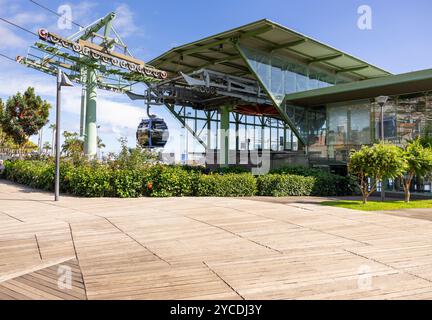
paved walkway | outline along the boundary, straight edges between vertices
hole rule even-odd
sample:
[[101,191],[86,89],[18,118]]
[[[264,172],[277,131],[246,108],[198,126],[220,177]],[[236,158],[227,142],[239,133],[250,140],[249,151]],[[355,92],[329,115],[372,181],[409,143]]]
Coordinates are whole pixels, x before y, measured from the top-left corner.
[[253,299],[432,299],[432,222],[380,213],[353,211],[339,208],[323,207],[311,201],[266,202],[261,199],[174,198],[164,199],[145,198],[135,199],[86,199],[65,197],[58,203],[54,203],[50,194],[33,191],[23,187],[0,181],[0,299]]

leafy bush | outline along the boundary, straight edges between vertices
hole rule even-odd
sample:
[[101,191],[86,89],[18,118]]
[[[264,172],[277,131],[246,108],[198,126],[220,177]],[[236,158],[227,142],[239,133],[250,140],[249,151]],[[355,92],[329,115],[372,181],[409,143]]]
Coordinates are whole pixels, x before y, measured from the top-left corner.
[[239,166],[230,166],[226,167],[221,167],[213,169],[212,172],[223,174],[233,174],[250,173],[251,171],[252,170]]
[[[378,181],[382,181],[385,179],[393,179],[401,176],[406,170],[407,165],[402,149],[395,145],[384,143],[380,143],[369,146],[364,146],[359,150],[351,152],[348,168],[351,174],[357,176],[364,203],[366,203],[368,198],[377,188]],[[373,179],[371,185],[369,185],[369,179]]]
[[258,195],[265,196],[274,196],[278,197],[283,196],[307,196],[312,194],[313,189],[316,182],[316,178],[312,177],[305,177],[296,175],[284,174],[269,174],[257,177]]
[[[353,189],[349,178],[335,175],[316,169],[311,169],[300,167],[292,167],[280,169],[278,174],[272,174],[256,177],[249,173],[230,173],[228,169],[223,173],[209,173],[203,168],[175,166],[169,166],[161,164],[149,164],[136,167],[117,168],[112,166],[95,162],[75,162],[62,160],[60,170],[61,192],[87,197],[137,197],[141,196],[162,197],[191,196],[207,196],[230,197],[252,196],[256,194],[272,196],[288,196],[350,194]],[[53,191],[55,168],[53,161],[31,161],[17,160],[6,162],[4,175],[7,179],[36,188]]]
[[191,170],[191,171],[184,170],[179,166],[174,166],[156,165],[151,167],[147,168],[148,172],[144,173],[145,179],[144,181],[146,189],[144,193],[154,197],[193,196],[197,177],[199,173]]
[[290,167],[285,167],[271,171],[272,174],[290,174],[308,177],[314,177],[315,181],[311,195],[318,196],[338,196],[351,195],[356,193],[357,188],[355,179],[349,176],[342,176],[330,173],[321,169],[317,169],[300,166],[288,166]]
[[16,161],[7,161],[5,168],[5,175],[7,179],[23,184],[27,185],[33,188],[37,188],[41,189],[48,190],[48,185],[49,173],[50,164],[40,161],[30,161],[18,160]]
[[257,190],[255,177],[253,175],[246,173],[240,174],[229,174],[221,175],[217,174],[201,175],[198,178],[196,193],[197,196],[205,196],[228,197],[232,197],[253,196]]
[[68,192],[75,195],[79,196],[88,197],[105,197],[112,196],[114,193],[111,182],[112,171],[104,166],[90,166],[86,165],[77,167],[73,170],[67,172],[65,178],[68,182],[70,186]]
[[129,170],[117,170],[112,172],[112,188],[113,196],[121,198],[125,198],[138,197],[142,195],[142,187],[143,181],[142,176],[140,171],[134,170]]

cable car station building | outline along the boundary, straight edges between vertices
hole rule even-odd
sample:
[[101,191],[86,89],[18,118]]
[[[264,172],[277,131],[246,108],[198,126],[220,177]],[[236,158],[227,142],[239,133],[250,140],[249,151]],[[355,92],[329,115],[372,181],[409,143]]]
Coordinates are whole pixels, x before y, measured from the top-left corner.
[[[150,88],[153,102],[165,105],[170,111],[193,135],[208,153],[212,150],[220,150],[220,165],[243,163],[238,155],[242,151],[271,150],[271,168],[293,163],[344,169],[350,151],[381,139],[381,107],[374,102],[377,96],[390,96],[384,107],[384,130],[385,140],[401,145],[428,130],[432,123],[432,69],[395,75],[350,55],[268,20],[261,20],[256,22],[191,43],[176,47],[147,63],[168,73],[168,79]],[[232,130],[236,135],[221,135],[220,130]]]

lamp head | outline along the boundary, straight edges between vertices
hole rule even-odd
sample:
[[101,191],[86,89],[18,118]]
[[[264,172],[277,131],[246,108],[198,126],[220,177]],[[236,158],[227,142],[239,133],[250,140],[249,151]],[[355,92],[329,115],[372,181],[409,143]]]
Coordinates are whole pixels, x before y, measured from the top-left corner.
[[379,104],[379,105],[383,105],[388,101],[389,97],[387,96],[379,96],[375,98],[375,102]]
[[69,79],[65,73],[60,70],[58,70],[58,84],[59,86],[72,87],[74,86],[70,79]]

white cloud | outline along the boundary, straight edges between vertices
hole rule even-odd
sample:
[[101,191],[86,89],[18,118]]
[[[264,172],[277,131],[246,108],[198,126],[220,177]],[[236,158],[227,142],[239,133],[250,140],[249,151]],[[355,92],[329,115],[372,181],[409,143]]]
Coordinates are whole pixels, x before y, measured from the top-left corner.
[[11,21],[19,25],[24,26],[32,25],[37,24],[42,24],[46,22],[47,21],[47,17],[45,14],[39,13],[38,14],[33,12],[24,12],[24,11],[17,14],[10,18]]
[[98,3],[95,1],[90,2],[88,1],[83,1],[76,4],[68,4],[71,6],[72,10],[72,20],[81,24],[85,26],[91,23],[98,18],[100,18],[97,14],[95,9],[98,7]]
[[2,49],[19,48],[25,48],[27,45],[27,41],[26,41],[15,33],[11,28],[6,27],[1,24],[0,25],[0,39],[2,39],[0,42],[0,48]]
[[[97,122],[106,133],[110,132],[119,135],[130,135],[134,133],[139,122],[146,114],[145,109],[126,102],[122,96],[98,90],[97,105]],[[28,86],[34,87],[37,94],[40,95],[54,106],[56,93],[55,82],[55,78],[50,76],[39,73],[27,73],[18,69],[14,72],[10,71],[6,74],[0,74],[0,83],[3,83],[0,87],[0,97],[6,98],[18,92],[22,92],[26,90]],[[81,87],[77,86],[73,88],[65,88],[62,92],[62,110],[73,115],[79,115],[81,103]],[[13,77],[9,76],[12,74],[16,75]]]
[[[118,136],[129,136],[134,133],[139,122],[146,114],[144,108],[140,108],[129,103],[110,100],[104,92],[99,90],[97,100],[97,121],[104,133],[110,133],[115,134]],[[69,113],[78,114],[80,113],[81,98],[81,92],[79,88],[63,93],[64,100],[63,105],[63,109]]]
[[120,35],[122,37],[126,37],[133,34],[138,36],[140,28],[135,24],[134,19],[134,14],[127,4],[122,4],[115,9],[116,15],[114,22],[114,26],[116,30]]

